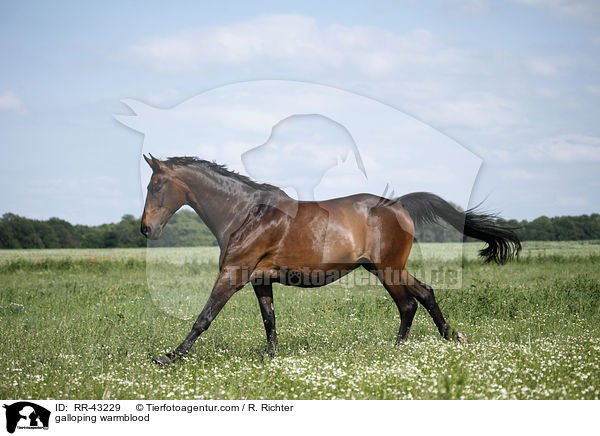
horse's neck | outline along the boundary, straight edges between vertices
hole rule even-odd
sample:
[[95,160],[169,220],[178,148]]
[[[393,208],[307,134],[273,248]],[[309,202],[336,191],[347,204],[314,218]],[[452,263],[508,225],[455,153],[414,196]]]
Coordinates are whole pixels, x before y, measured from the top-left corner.
[[192,207],[215,236],[221,248],[226,245],[231,233],[239,228],[252,208],[258,201],[259,196],[255,190],[241,182],[223,175],[204,170],[186,171],[181,178],[187,185],[190,191],[188,198],[188,204]]

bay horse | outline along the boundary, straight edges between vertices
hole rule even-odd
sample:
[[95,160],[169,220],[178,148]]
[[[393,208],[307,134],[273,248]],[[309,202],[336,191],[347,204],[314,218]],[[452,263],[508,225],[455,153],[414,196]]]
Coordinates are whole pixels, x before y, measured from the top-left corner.
[[360,194],[319,202],[294,200],[277,187],[267,184],[260,184],[221,165],[191,157],[172,157],[164,161],[143,155],[153,171],[141,221],[141,233],[149,239],[158,239],[171,216],[183,205],[190,205],[215,236],[220,248],[219,274],[206,304],[183,342],[170,353],[153,358],[158,364],[169,364],[187,353],[197,339],[208,327],[234,293],[250,282],[256,294],[265,327],[269,354],[274,355],[277,345],[272,283],[305,287],[316,287],[330,283],[361,266],[377,276],[396,304],[401,320],[395,343],[400,344],[407,336],[417,309],[417,301],[425,307],[443,338],[466,342],[466,337],[454,329],[445,321],[431,287],[412,276],[405,268],[412,246],[416,224],[435,222],[441,218],[465,235],[488,243],[480,252],[486,263],[492,261],[502,264],[521,250],[520,241],[511,228],[497,221],[496,217],[471,210],[462,213],[440,197],[426,192],[408,194],[393,200],[369,194]]

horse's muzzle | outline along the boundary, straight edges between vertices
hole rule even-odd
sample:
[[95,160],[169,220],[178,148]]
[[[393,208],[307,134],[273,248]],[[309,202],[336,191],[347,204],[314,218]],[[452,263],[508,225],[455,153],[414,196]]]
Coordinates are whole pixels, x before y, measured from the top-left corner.
[[140,229],[141,233],[147,238],[153,240],[158,239],[162,233],[161,230],[160,226],[156,227],[151,227],[147,225],[142,225]]

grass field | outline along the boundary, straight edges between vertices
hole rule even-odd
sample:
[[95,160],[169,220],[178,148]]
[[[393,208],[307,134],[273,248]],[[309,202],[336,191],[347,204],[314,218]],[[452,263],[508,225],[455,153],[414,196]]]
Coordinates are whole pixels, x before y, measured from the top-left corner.
[[[408,341],[399,347],[392,346],[399,323],[399,314],[383,287],[370,283],[366,272],[357,269],[352,280],[338,282],[319,289],[274,288],[280,350],[274,359],[267,356],[262,322],[254,293],[249,286],[237,293],[184,359],[166,368],[153,364],[148,356],[168,351],[182,340],[191,326],[189,318],[201,308],[217,273],[217,248],[184,249],[0,251],[0,398],[5,399],[148,399],[152,398],[201,399],[374,399],[537,398],[598,399],[600,387],[600,242],[540,243],[525,243],[520,259],[506,266],[482,265],[475,258],[479,244],[466,244],[461,288],[437,290],[436,297],[447,319],[470,338],[468,346],[442,340],[423,307],[419,309]],[[421,244],[410,264],[415,268],[422,266],[424,258],[430,266],[458,265],[462,254],[458,244]]]

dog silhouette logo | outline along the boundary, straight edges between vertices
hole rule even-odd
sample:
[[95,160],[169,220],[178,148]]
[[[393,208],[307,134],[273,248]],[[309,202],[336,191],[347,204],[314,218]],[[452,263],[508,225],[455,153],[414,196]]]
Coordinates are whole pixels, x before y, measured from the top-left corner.
[[17,428],[22,429],[48,429],[50,416],[51,412],[45,408],[34,403],[22,401],[24,402],[17,402],[10,405],[2,405],[6,410],[6,426],[8,433],[14,433]]
[[349,131],[338,123],[321,115],[294,115],[281,121],[273,127],[269,138],[266,142],[243,153],[241,159],[247,173],[258,180],[284,188],[292,188],[299,200],[314,201],[316,188],[329,171],[344,164],[350,155],[354,157],[348,161],[349,167],[355,166],[358,171],[355,175],[362,174],[367,178],[366,170],[360,152]]

